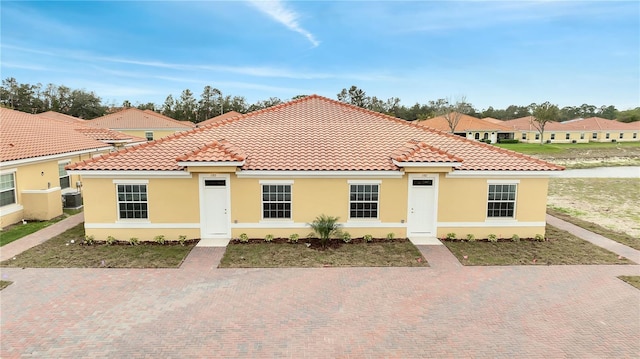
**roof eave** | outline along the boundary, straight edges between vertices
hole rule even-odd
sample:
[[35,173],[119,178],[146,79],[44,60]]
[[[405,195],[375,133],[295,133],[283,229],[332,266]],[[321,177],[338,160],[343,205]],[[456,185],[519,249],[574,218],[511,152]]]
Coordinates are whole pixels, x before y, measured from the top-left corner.
[[460,162],[400,162],[396,160],[392,160],[393,164],[399,167],[458,167],[462,165],[462,163]]
[[178,164],[179,166],[188,167],[216,167],[233,166],[237,166],[242,167],[245,163],[244,159],[243,161],[205,161],[199,162],[183,161],[179,161]]

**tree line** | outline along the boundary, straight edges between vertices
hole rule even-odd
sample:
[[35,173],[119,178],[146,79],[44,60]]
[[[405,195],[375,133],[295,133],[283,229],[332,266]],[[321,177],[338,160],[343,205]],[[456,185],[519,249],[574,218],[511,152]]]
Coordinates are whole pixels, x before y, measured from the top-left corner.
[[[288,101],[273,97],[250,104],[245,97],[225,94],[220,90],[211,86],[205,86],[198,97],[189,89],[184,89],[178,97],[170,93],[161,105],[153,103],[134,103],[126,99],[122,104],[104,103],[95,92],[82,89],[72,89],[63,85],[22,84],[12,77],[3,80],[0,89],[0,106],[6,107],[29,113],[39,113],[49,111],[54,111],[85,119],[91,119],[132,107],[152,110],[177,120],[185,121],[200,122],[224,113],[232,111],[247,113],[280,104]],[[411,106],[402,105],[400,98],[394,97],[383,99],[369,95],[362,89],[355,86],[342,89],[336,96],[337,100],[374,111],[411,121],[431,118],[453,111],[470,115],[479,118],[490,117],[502,120],[507,120],[532,115],[535,109],[540,106],[534,103],[527,105],[511,105],[503,109],[488,108],[480,110],[476,108],[464,98],[453,100],[449,98],[442,98],[421,103],[417,102]],[[640,107],[630,110],[620,111],[614,106],[596,106],[584,104],[579,106],[568,106],[556,109],[554,121],[564,121],[577,118],[598,117],[625,122],[632,122],[640,120]],[[298,95],[291,99],[297,99],[306,95]]]

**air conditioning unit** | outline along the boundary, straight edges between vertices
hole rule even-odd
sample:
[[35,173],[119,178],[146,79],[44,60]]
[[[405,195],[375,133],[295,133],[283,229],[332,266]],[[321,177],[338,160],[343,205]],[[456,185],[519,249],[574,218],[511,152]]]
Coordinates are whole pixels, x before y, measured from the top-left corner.
[[616,139],[612,139],[611,142],[617,142]]
[[81,193],[79,192],[75,192],[73,193],[68,193],[63,195],[63,207],[66,208],[75,209],[79,208],[83,206],[83,202]]
[[577,143],[577,140],[572,140],[572,143],[575,143],[573,144]]

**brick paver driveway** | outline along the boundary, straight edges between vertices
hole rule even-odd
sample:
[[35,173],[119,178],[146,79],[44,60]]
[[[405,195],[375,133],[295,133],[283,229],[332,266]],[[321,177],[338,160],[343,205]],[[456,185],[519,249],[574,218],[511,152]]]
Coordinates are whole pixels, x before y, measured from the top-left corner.
[[2,269],[2,277],[16,282],[1,292],[1,358],[22,357],[152,357],[277,357],[307,358],[338,357],[472,357],[619,358],[640,356],[640,291],[614,277],[623,274],[640,274],[640,266],[575,266],[463,267],[443,264],[434,259],[432,268],[352,268],[215,270],[221,249],[195,248],[182,269],[143,270],[89,269]]

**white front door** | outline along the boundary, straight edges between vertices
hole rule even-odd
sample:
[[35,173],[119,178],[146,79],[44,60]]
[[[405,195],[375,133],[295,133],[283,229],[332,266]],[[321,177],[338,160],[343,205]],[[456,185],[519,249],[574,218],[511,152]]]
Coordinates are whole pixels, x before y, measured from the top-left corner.
[[436,198],[436,194],[437,176],[431,176],[427,177],[409,176],[409,203],[407,225],[407,235],[410,237],[434,237],[436,234],[435,228],[437,207]]
[[202,198],[201,205],[201,238],[229,238],[230,221],[229,200],[229,177],[201,177],[201,184]]

